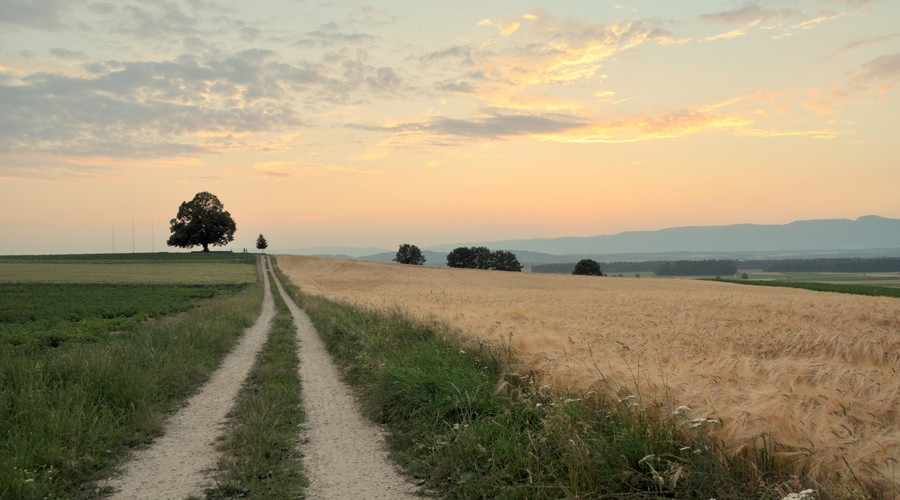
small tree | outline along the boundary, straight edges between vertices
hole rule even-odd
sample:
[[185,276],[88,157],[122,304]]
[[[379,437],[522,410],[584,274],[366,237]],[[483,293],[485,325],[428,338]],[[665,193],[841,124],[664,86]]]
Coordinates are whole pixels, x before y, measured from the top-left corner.
[[419,248],[415,245],[404,243],[399,248],[393,261],[403,264],[418,265],[423,265],[426,261],[426,259]]
[[268,246],[268,245],[267,241],[262,234],[260,234],[257,239],[256,244],[256,248],[260,250],[265,250]]
[[601,269],[600,264],[592,259],[581,259],[576,265],[572,274],[575,275],[603,276]]
[[523,265],[518,260],[515,254],[509,251],[500,250],[492,253],[492,263],[491,268],[496,270],[517,272],[521,272]]
[[198,245],[202,246],[204,252],[209,252],[209,245],[224,245],[233,240],[236,225],[229,213],[223,209],[223,205],[215,195],[207,192],[199,192],[190,202],[183,202],[180,206],[176,217],[170,221],[171,234],[166,245],[184,248],[191,248]]

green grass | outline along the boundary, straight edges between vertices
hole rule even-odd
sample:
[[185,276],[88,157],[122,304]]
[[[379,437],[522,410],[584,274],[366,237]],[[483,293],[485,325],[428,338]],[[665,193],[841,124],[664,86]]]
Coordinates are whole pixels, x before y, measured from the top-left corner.
[[791,281],[769,280],[715,280],[724,282],[748,285],[797,288],[810,290],[872,296],[900,297],[900,288],[860,284],[847,284]]
[[28,353],[61,346],[68,343],[90,343],[100,341],[111,335],[128,335],[141,329],[146,321],[187,310],[199,300],[237,291],[244,286],[227,285],[209,286],[138,285],[98,285],[16,284],[0,284],[0,349],[7,354]]
[[15,256],[0,256],[0,283],[34,283],[151,284],[183,284],[200,285],[252,283],[256,281],[255,258],[254,254],[210,253],[156,253],[152,254],[105,254],[83,255]]
[[302,473],[301,459],[298,448],[300,424],[305,420],[300,406],[301,390],[299,381],[296,336],[291,314],[272,282],[271,286],[276,304],[276,315],[269,337],[248,377],[229,418],[227,435],[221,447],[225,456],[220,460],[216,478],[217,486],[206,492],[208,499],[238,498],[299,498],[307,482]]
[[510,353],[507,347],[468,342],[448,329],[427,327],[411,321],[400,310],[388,314],[361,310],[304,293],[289,285],[289,291],[309,315],[349,382],[355,386],[367,416],[391,430],[387,440],[394,456],[426,488],[448,498],[620,498],[633,499],[666,498],[715,498],[720,499],[777,498],[802,488],[788,464],[774,459],[765,443],[736,457],[724,454],[718,444],[684,418],[662,411],[663,405],[632,406],[632,399],[607,392],[569,392],[541,386],[541,381],[509,373]]
[[776,273],[757,270],[741,270],[739,274],[746,272],[750,280],[792,282],[825,283],[868,285],[890,287],[900,287],[900,274],[896,273],[834,273],[812,272],[786,272]]
[[211,262],[241,264],[255,264],[255,254],[249,253],[214,252],[205,253],[199,252],[180,252],[176,253],[158,252],[156,253],[120,253],[98,254],[65,254],[43,255],[0,255],[0,262],[9,263],[40,262],[73,263],[81,262],[96,263],[108,263],[163,262],[198,263],[207,263]]
[[59,498],[95,498],[99,491],[98,482],[110,476],[132,446],[145,444],[160,433],[165,417],[202,384],[258,313],[261,289],[258,284],[205,287],[17,284],[0,286],[2,297],[0,333],[0,499]]

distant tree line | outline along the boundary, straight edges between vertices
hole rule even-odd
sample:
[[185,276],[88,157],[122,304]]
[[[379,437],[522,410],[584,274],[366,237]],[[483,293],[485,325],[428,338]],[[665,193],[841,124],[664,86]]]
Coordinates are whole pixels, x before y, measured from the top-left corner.
[[[650,272],[654,272],[663,261],[624,262],[618,261],[616,262],[599,262],[600,267],[603,269],[603,273],[607,275],[621,273]],[[562,263],[536,264],[532,266],[531,271],[537,273],[568,274],[572,274],[577,264],[576,263]]]
[[656,268],[655,273],[659,276],[689,276],[712,275],[733,275],[737,273],[737,265],[735,260],[701,260],[699,261],[675,261],[662,263]]
[[[655,273],[661,276],[697,276],[734,275],[737,271],[737,263],[732,260],[705,260],[701,261],[656,261],[599,263],[605,275],[640,273]],[[537,264],[532,266],[532,272],[541,273],[572,274],[576,267],[576,263],[555,263],[551,264]]]
[[749,261],[742,263],[742,268],[753,269],[761,269],[768,272],[847,272],[852,273],[875,272],[900,272],[900,257],[881,257],[877,258],[830,258],[796,259]]
[[485,247],[458,247],[450,252],[447,257],[447,263],[448,267],[456,268],[487,269],[518,272],[522,271],[523,265],[518,260],[514,253],[504,250],[492,251]]
[[[900,272],[900,257],[879,257],[875,258],[824,258],[802,259],[763,259],[735,261],[681,261],[677,263],[670,261],[614,262],[599,262],[606,275],[625,273],[656,272],[662,267],[666,269],[691,267],[704,272],[692,272],[678,275],[719,275],[724,276],[737,273],[729,265],[724,273],[722,268],[716,271],[714,266],[703,264],[679,264],[683,262],[716,262],[733,263],[743,269],[759,269],[765,272],[850,272],[854,273],[875,272]],[[536,264],[531,267],[532,272],[539,273],[571,274],[577,264],[573,263]]]

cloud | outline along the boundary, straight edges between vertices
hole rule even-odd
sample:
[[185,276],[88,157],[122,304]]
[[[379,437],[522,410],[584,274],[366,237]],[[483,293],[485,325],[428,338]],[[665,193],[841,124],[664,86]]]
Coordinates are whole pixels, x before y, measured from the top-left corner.
[[344,33],[339,31],[336,25],[325,26],[318,30],[310,31],[302,38],[295,43],[298,45],[310,47],[310,46],[323,47],[345,44],[357,45],[370,44],[378,40],[377,36],[363,33]]
[[[126,156],[164,156],[185,155],[207,150],[217,142],[229,140],[242,133],[258,133],[302,126],[303,122],[289,104],[292,98],[287,90],[318,82],[320,75],[276,62],[274,54],[263,51],[248,51],[221,59],[204,61],[188,56],[165,62],[105,62],[92,65],[90,75],[79,77],[45,73],[36,73],[0,86],[0,101],[8,103],[4,118],[0,123],[0,150],[62,151],[83,155]],[[203,132],[211,132],[200,141]]]
[[117,32],[134,34],[142,38],[163,38],[170,35],[187,36],[199,33],[198,27],[199,21],[198,17],[189,15],[178,8],[175,4],[166,2],[154,4],[160,10],[152,10],[136,5],[127,5],[121,8],[121,13],[118,14]]
[[715,35],[704,38],[699,41],[704,42],[719,40],[722,39],[731,39],[746,36],[749,32],[745,29],[736,29],[728,32]]
[[656,139],[680,137],[702,132],[738,129],[749,124],[749,120],[733,115],[719,115],[705,112],[698,109],[674,110],[673,111],[655,115],[637,116],[614,120],[600,120],[585,126],[558,134],[538,135],[539,139],[547,141],[581,143],[604,143],[635,142]]
[[71,6],[74,2],[66,0],[3,0],[0,4],[0,26],[5,26],[9,28],[28,28],[46,31],[60,31],[66,27],[62,21]]
[[[335,104],[362,103],[375,96],[401,95],[405,87],[402,77],[395,68],[368,64],[365,50],[335,61],[331,65],[302,62],[288,64],[273,50],[252,49],[235,53],[209,56],[184,55],[165,61],[91,61],[84,63],[80,74],[34,73],[21,76],[7,72],[0,75],[0,101],[6,106],[0,125],[0,151],[40,151],[86,155],[152,157],[181,156],[244,145],[262,150],[279,150],[280,144],[259,143],[250,136],[277,132],[282,133],[306,126],[300,109],[318,109]],[[53,49],[54,56],[62,58],[78,58],[81,54],[64,49]]]
[[756,3],[749,3],[740,8],[732,10],[709,14],[703,14],[698,17],[705,22],[716,24],[737,24],[747,26],[755,25],[763,22],[778,21],[782,21],[797,17],[803,14],[799,10],[785,8],[783,9],[769,9],[762,7]]
[[900,37],[900,33],[896,33],[894,34],[876,37],[869,37],[848,43],[843,47],[834,53],[830,58],[840,57],[859,48],[883,43],[891,40]]
[[559,132],[585,125],[584,121],[572,116],[557,114],[509,114],[499,110],[485,110],[479,118],[461,119],[445,117],[437,117],[428,121],[394,124],[386,126],[363,126],[352,124],[349,127],[375,131],[400,132],[418,131],[429,135],[452,136],[464,138],[493,139],[510,136],[524,136]]
[[882,56],[863,64],[862,68],[863,72],[852,78],[858,89],[865,89],[869,84],[876,83],[883,84],[876,90],[884,92],[893,88],[896,81],[900,81],[900,53]]

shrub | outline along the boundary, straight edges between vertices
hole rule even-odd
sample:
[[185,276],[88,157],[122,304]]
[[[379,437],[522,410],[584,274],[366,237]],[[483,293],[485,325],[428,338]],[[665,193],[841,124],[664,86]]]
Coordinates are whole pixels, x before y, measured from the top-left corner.
[[600,265],[599,263],[591,259],[583,259],[577,263],[574,270],[571,274],[578,275],[603,276]]

